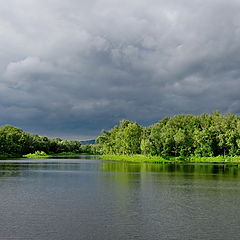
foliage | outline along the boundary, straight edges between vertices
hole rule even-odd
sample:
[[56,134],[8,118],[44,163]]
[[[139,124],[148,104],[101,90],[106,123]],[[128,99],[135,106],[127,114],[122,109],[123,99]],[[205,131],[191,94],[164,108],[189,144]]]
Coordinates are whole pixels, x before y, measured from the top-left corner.
[[129,120],[121,120],[119,126],[115,126],[112,130],[108,131],[103,130],[103,135],[97,138],[97,142],[101,144],[102,148],[101,149],[102,153],[117,154],[122,154],[126,155],[137,154],[141,152],[140,146],[141,140],[142,131],[143,131],[142,127],[136,123],[128,121]]
[[97,142],[100,143],[100,151],[102,154],[125,155],[142,154],[148,156],[170,156],[174,157],[183,156],[188,157],[192,156],[203,157],[210,157],[221,156],[225,157],[230,156],[236,156],[240,155],[240,116],[233,114],[228,114],[222,115],[217,111],[212,114],[190,115],[185,115],[181,114],[170,118],[169,117],[165,118],[153,125],[146,127],[142,127],[136,123],[126,120],[122,120],[119,125],[114,127],[108,131],[104,130],[101,136],[97,138]]
[[43,151],[36,151],[35,153],[31,153],[24,155],[23,156],[23,157],[32,158],[45,158],[50,157],[52,156],[47,154]]
[[[170,162],[170,160],[164,158],[159,156],[148,156],[136,154],[132,155],[101,155],[100,158],[106,160],[115,160],[119,161],[134,162],[146,162],[159,163]],[[176,162],[178,161],[177,159]]]
[[0,128],[0,155],[17,154],[24,155],[22,154],[34,153],[41,156],[42,152],[48,154],[66,152],[82,153],[81,145],[79,141],[73,140],[63,140],[59,138],[50,139],[50,138],[44,136],[40,136],[35,134],[31,134],[27,133],[20,129],[9,125],[5,125]]
[[240,162],[240,157],[238,156],[232,157],[228,156],[222,157],[224,156],[206,157],[196,157],[198,156],[186,157],[181,156],[175,157],[167,157],[155,156],[135,155],[130,155],[132,156],[124,155],[101,155],[100,158],[104,160],[121,161],[129,162],[148,163],[187,163],[185,162],[190,163],[188,162],[195,163],[234,163],[239,164]]

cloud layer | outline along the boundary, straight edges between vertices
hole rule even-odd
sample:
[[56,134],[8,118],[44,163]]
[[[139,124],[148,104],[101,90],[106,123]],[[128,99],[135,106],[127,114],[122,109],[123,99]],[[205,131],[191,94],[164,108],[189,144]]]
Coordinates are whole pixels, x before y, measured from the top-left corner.
[[127,118],[145,125],[155,122],[166,116],[170,116],[179,113],[194,113],[211,112],[218,109],[224,112],[240,113],[240,14],[240,2],[236,0],[225,1],[221,0],[185,0],[181,1],[175,0],[164,1],[160,0],[94,0],[88,1],[66,0],[47,0],[43,1],[33,0],[11,0],[7,1],[0,0],[0,116],[1,124],[9,123],[23,128],[28,131],[50,136],[82,139],[97,136],[103,128],[109,129],[121,119]]

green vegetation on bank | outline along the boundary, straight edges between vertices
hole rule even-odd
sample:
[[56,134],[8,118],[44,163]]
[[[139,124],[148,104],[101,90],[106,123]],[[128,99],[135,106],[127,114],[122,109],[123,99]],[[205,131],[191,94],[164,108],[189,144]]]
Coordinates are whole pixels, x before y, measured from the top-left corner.
[[231,156],[225,157],[221,156],[211,157],[196,157],[198,156],[185,157],[181,156],[177,157],[173,157],[149,156],[138,154],[134,154],[136,155],[100,155],[99,158],[106,160],[120,161],[131,162],[142,163],[140,162],[147,163],[240,163],[240,156],[230,157]]
[[[134,162],[142,162],[159,163],[170,162],[170,160],[162,157],[156,156],[148,156],[138,154],[134,155],[101,155],[98,157],[104,160],[115,160],[119,161]],[[180,162],[176,159],[175,158],[176,162]]]
[[[110,158],[104,155],[111,155],[112,160],[117,159],[138,161],[138,159],[147,159],[143,161],[148,161],[152,156],[169,161],[207,162],[226,162],[239,161],[240,151],[240,116],[233,114],[228,114],[222,115],[217,111],[213,114],[189,115],[180,114],[173,117],[167,117],[156,123],[147,127],[143,127],[136,123],[126,120],[122,120],[119,125],[108,131],[104,130],[101,136],[96,139],[100,146],[100,152],[104,154],[103,158]],[[139,157],[143,155],[146,157]]]
[[23,157],[30,158],[48,158],[54,156],[50,154],[46,154],[45,152],[41,151],[36,151],[35,153],[31,153],[23,155]]
[[23,155],[22,157],[29,158],[47,158],[61,156],[72,156],[79,155],[90,154],[88,153],[80,153],[68,152],[54,153],[50,153],[48,154],[42,151],[36,151],[35,153],[31,153]]

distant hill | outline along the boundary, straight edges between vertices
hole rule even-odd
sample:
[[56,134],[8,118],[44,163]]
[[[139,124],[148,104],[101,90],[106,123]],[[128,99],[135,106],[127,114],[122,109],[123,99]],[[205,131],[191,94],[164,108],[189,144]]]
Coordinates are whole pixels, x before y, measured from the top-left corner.
[[94,139],[90,140],[87,140],[81,141],[79,142],[83,145],[93,144],[96,144],[96,140]]

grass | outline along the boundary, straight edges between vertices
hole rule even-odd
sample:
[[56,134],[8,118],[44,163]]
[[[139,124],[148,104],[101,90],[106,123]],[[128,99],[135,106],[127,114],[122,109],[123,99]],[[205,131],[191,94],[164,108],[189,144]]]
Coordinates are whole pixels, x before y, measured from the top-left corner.
[[130,162],[135,162],[142,163],[140,162],[147,163],[197,163],[240,163],[240,156],[230,157],[216,156],[218,157],[200,157],[196,156],[186,157],[179,156],[181,157],[171,157],[165,156],[167,157],[155,156],[135,155],[100,155],[99,157],[104,160],[112,160]]
[[223,157],[225,156],[208,157],[199,157],[196,156],[192,157],[188,157],[187,160],[188,162],[203,163],[240,163],[240,156],[227,156]]
[[23,157],[30,158],[48,158],[53,156],[50,154],[46,154],[45,152],[41,151],[36,151],[35,153],[31,153],[24,155],[23,156]]
[[[154,156],[136,155],[101,155],[98,157],[104,160],[115,160],[119,161],[134,162],[143,162],[158,163],[173,162],[173,160],[172,159],[168,159],[158,156]],[[180,160],[176,158],[175,161],[176,162],[180,162]]]
[[23,156],[23,157],[28,158],[47,158],[60,156],[73,155],[79,155],[79,153],[69,152],[54,153],[50,154],[46,154],[45,152],[41,151],[36,151],[35,153],[31,153],[24,155]]

